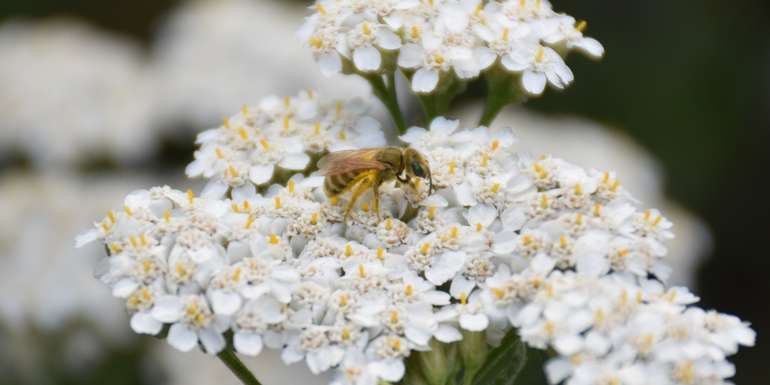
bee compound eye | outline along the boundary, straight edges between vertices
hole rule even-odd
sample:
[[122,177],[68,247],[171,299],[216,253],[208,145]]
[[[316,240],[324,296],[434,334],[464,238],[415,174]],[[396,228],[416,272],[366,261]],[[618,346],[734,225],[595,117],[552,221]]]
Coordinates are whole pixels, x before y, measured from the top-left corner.
[[423,178],[425,175],[424,169],[422,167],[418,162],[413,162],[411,165],[412,170],[415,176]]

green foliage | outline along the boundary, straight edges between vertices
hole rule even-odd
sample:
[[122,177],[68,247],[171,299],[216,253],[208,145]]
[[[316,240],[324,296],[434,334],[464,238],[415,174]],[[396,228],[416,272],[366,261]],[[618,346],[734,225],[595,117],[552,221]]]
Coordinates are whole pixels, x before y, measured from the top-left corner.
[[520,339],[516,329],[511,329],[503,339],[501,344],[490,352],[481,368],[472,380],[471,385],[511,385],[516,384],[520,373],[524,367],[527,360],[527,348]]

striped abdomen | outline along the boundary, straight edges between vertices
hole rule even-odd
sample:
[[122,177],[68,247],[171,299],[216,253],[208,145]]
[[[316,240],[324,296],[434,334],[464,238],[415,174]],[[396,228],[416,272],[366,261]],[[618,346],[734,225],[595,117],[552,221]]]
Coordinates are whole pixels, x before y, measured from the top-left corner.
[[344,173],[333,175],[326,175],[324,182],[324,189],[327,196],[334,196],[338,195],[343,192],[354,179],[363,172],[368,170],[353,170]]

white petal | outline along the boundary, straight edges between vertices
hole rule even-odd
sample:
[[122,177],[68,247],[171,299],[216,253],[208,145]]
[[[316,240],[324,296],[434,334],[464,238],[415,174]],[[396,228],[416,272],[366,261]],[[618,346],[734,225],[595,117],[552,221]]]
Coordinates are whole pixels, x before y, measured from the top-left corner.
[[536,322],[542,313],[542,307],[537,304],[532,303],[523,307],[516,316],[515,322],[515,326],[519,327],[528,326]]
[[250,356],[255,356],[259,354],[262,350],[263,346],[262,338],[258,334],[249,332],[240,331],[234,334],[233,343],[236,351],[242,354]]
[[246,242],[240,241],[233,241],[228,244],[227,251],[227,262],[233,263],[242,260],[251,256],[250,246]]
[[216,354],[223,350],[226,344],[225,339],[222,334],[215,331],[209,328],[207,328],[199,331],[200,340],[203,345],[206,352],[210,354]]
[[442,323],[434,334],[434,336],[437,340],[445,343],[449,343],[461,340],[463,335],[454,327],[450,325],[443,324]]
[[291,288],[286,285],[282,283],[274,282],[268,282],[270,290],[277,300],[285,304],[289,303],[291,300]]
[[422,201],[420,203],[421,206],[430,207],[448,207],[448,202],[445,197],[435,194],[426,198]]
[[185,174],[190,178],[195,178],[201,176],[205,172],[206,166],[202,159],[196,159],[186,166],[185,170]]
[[285,313],[282,310],[282,303],[271,296],[263,296],[257,300],[256,308],[262,320],[267,323],[277,323],[283,321],[286,317]]
[[274,166],[269,164],[268,165],[254,166],[250,168],[249,174],[250,180],[257,185],[263,184],[267,182],[272,178],[274,170]]
[[279,166],[285,169],[292,170],[304,170],[307,166],[310,161],[310,157],[304,153],[298,153],[296,154],[291,154],[287,155],[283,158],[279,164]]
[[290,266],[276,266],[271,273],[271,277],[277,280],[289,283],[299,281],[300,277],[300,274]]
[[112,291],[113,296],[120,298],[126,298],[132,294],[137,288],[139,284],[135,280],[127,278],[119,281],[113,286]]
[[401,48],[401,41],[399,37],[393,32],[383,28],[379,28],[375,33],[378,45],[382,48],[388,50],[395,50]]
[[255,299],[269,292],[269,286],[265,284],[259,285],[250,285],[242,289],[242,293],[245,298],[250,299]]
[[461,314],[459,318],[459,322],[462,328],[466,330],[473,331],[481,331],[487,328],[489,321],[485,314]]
[[440,306],[449,304],[451,299],[450,295],[442,291],[432,290],[433,291],[424,292],[422,295],[422,299],[426,302],[432,305]]
[[382,61],[381,55],[378,49],[372,46],[365,47],[361,47],[354,50],[353,55],[353,60],[356,67],[357,68],[362,71],[375,71],[379,69]]
[[532,271],[541,275],[546,275],[552,271],[555,266],[555,260],[543,254],[538,254],[530,263],[530,268]]
[[204,198],[211,199],[219,199],[225,196],[229,188],[228,184],[221,180],[210,180],[204,187],[200,195]]
[[521,229],[528,219],[527,215],[524,210],[520,208],[513,207],[507,209],[502,213],[501,218],[502,223],[503,227],[506,231],[517,231]]
[[335,52],[330,52],[322,54],[318,57],[318,61],[321,71],[324,76],[330,76],[341,72],[342,68],[342,62],[340,56]]
[[242,303],[242,299],[237,293],[221,290],[213,290],[210,295],[212,304],[212,308],[216,314],[224,315],[227,316],[235,314],[240,308]]
[[455,186],[453,190],[455,194],[456,198],[458,202],[461,206],[471,206],[476,204],[477,202],[474,196],[472,188],[468,183],[463,183],[463,184]]
[[450,31],[456,33],[463,31],[467,28],[469,21],[469,14],[460,7],[443,6],[441,14],[441,18],[445,27]]
[[370,367],[372,372],[383,380],[390,382],[398,382],[404,375],[405,368],[402,360],[394,359],[387,360],[370,363]]
[[511,231],[506,231],[499,233],[495,234],[493,238],[493,253],[500,255],[504,255],[512,253],[516,248],[518,243],[518,239],[515,233]]
[[433,334],[421,328],[413,327],[407,325],[404,330],[404,333],[407,338],[408,339],[418,345],[421,346],[427,345],[430,340]]
[[232,189],[231,194],[233,201],[238,202],[242,202],[248,200],[252,202],[255,201],[258,196],[256,192],[256,187],[252,184],[247,183],[243,185]]
[[583,345],[581,338],[575,335],[568,335],[555,338],[553,343],[556,351],[560,354],[564,356],[570,356],[580,351]]
[[96,229],[92,229],[78,235],[77,236],[75,242],[77,249],[96,240],[101,238],[102,234],[100,230]]
[[540,95],[544,91],[546,83],[546,76],[542,73],[535,72],[531,71],[525,71],[522,77],[521,82],[522,85],[527,92],[533,95]]
[[412,83],[412,88],[414,92],[421,93],[429,93],[434,90],[438,83],[439,77],[438,71],[431,69],[419,68],[421,69],[417,70],[413,76]]
[[580,51],[588,56],[596,59],[601,58],[604,54],[604,47],[596,39],[585,37],[571,44]]
[[564,63],[560,61],[555,67],[554,72],[559,78],[563,85],[566,86],[570,84],[574,81],[574,75],[570,68]]
[[161,331],[163,324],[155,319],[149,314],[145,312],[139,312],[134,314],[131,318],[130,323],[131,328],[137,333],[141,334],[156,335]]
[[475,226],[476,224],[480,224],[485,228],[489,226],[496,218],[498,213],[496,208],[492,206],[484,204],[480,204],[472,207],[469,210],[466,218],[471,226]]
[[572,371],[572,366],[570,362],[566,359],[562,358],[558,358],[549,360],[545,366],[545,370],[548,380],[549,384],[556,384],[560,383],[570,375]]
[[577,270],[580,273],[595,276],[601,275],[605,273],[609,270],[609,262],[606,257],[608,253],[609,241],[609,235],[600,231],[591,231],[580,237],[576,242],[573,251],[576,260]]
[[412,144],[417,142],[424,136],[427,131],[421,127],[410,127],[405,134],[399,137],[404,142]]
[[591,276],[597,277],[607,273],[610,267],[609,262],[605,257],[597,254],[583,254],[583,255],[576,257],[576,269],[578,273],[585,274]]
[[303,353],[297,350],[299,348],[289,345],[282,350],[281,354],[281,358],[284,363],[288,365],[301,361],[304,357]]
[[451,296],[455,298],[459,298],[464,295],[467,299],[470,295],[475,286],[475,282],[467,279],[461,275],[454,278],[451,283],[450,288],[450,292]]
[[479,70],[483,70],[489,67],[496,61],[497,57],[494,51],[486,47],[480,47],[474,50],[474,56]]
[[190,250],[189,255],[192,260],[197,263],[203,263],[212,259],[218,256],[217,249],[213,246],[209,246],[201,249],[195,250]]
[[517,60],[513,56],[509,54],[502,57],[501,59],[501,63],[506,70],[513,72],[520,72],[525,70],[529,65],[521,61]]
[[329,369],[332,363],[333,358],[329,351],[330,349],[323,349],[327,351],[312,351],[307,353],[306,358],[306,362],[310,370],[313,374],[317,375]]
[[413,44],[407,44],[401,47],[398,59],[398,65],[403,68],[415,68],[419,66],[423,63],[423,55],[424,57],[423,49],[419,45]]
[[426,270],[425,275],[428,280],[435,285],[439,286],[453,278],[455,275],[463,266],[467,257],[465,253],[451,251],[453,252],[447,252],[438,257],[438,260],[434,262],[432,266]]
[[161,322],[168,323],[175,322],[181,318],[184,305],[180,298],[173,296],[164,296],[157,299],[154,307],[151,312],[152,316],[157,320]]
[[459,120],[448,119],[442,116],[434,118],[431,122],[429,126],[431,133],[448,136],[452,134],[459,126]]
[[176,323],[170,327],[167,340],[170,345],[180,351],[187,352],[193,349],[197,345],[198,337],[196,333],[184,324]]

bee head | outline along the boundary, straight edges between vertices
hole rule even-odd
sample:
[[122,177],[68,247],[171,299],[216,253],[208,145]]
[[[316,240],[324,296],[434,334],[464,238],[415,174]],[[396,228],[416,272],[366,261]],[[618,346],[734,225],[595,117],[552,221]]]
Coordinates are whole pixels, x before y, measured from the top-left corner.
[[429,164],[423,155],[416,150],[408,147],[404,152],[404,168],[407,174],[408,175],[429,180],[429,193],[433,193],[433,186],[430,168]]

